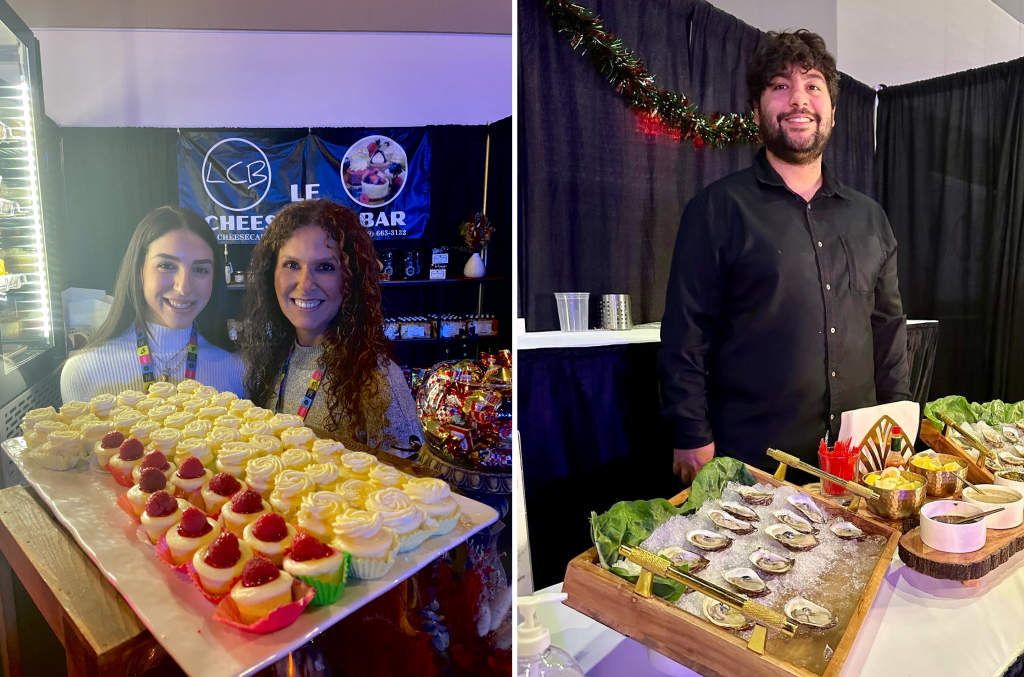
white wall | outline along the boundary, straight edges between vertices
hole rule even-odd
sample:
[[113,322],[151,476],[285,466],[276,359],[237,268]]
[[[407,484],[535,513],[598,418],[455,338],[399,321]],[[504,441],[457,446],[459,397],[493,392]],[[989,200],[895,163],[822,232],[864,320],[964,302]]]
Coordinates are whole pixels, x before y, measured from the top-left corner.
[[291,33],[287,32],[33,29],[40,43],[46,113],[62,126],[231,127],[299,127],[418,126],[432,124],[482,124],[512,115],[513,69],[513,39],[506,35],[395,33]]

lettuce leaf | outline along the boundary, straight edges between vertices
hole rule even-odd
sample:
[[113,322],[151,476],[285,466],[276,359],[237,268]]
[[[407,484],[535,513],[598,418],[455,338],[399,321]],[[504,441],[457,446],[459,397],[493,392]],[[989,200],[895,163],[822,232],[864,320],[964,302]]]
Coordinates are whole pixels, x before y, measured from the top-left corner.
[[936,414],[941,412],[946,414],[959,424],[966,422],[971,423],[977,422],[982,409],[977,403],[971,404],[962,396],[950,395],[925,404],[924,415],[941,429],[944,425]]

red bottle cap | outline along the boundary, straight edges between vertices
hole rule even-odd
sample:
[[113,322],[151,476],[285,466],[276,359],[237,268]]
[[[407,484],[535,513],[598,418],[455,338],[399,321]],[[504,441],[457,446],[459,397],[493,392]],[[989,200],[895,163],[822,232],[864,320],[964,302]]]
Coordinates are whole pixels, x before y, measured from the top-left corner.
[[901,428],[898,426],[893,426],[892,429],[892,435],[897,436],[901,435],[902,433]]

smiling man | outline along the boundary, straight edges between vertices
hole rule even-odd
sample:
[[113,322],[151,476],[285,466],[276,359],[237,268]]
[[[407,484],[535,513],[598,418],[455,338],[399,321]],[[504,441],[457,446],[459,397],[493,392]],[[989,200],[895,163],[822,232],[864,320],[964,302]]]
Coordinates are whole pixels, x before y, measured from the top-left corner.
[[896,243],[883,209],[872,199],[839,183],[822,164],[822,155],[834,126],[839,77],[834,59],[818,34],[802,31],[766,34],[748,65],[747,88],[764,144],[749,168],[714,183],[692,199],[682,215],[668,287],[659,360],[663,391],[663,413],[674,425],[674,471],[686,483],[715,454],[734,457],[769,470],[773,464],[764,453],[769,446],[781,448],[817,466],[816,448],[827,429],[835,440],[843,411],[910,398],[905,318],[897,285]]

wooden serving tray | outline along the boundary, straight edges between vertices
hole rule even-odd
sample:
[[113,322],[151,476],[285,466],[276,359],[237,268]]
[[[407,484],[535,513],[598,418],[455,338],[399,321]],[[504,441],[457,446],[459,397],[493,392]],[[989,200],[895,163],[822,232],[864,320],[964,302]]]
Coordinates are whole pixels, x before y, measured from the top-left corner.
[[[815,673],[798,667],[767,652],[758,654],[748,649],[746,640],[655,596],[645,598],[635,593],[633,584],[601,568],[596,549],[592,548],[569,562],[563,586],[568,606],[672,659],[706,677],[818,677]],[[812,497],[830,516],[841,516],[869,534],[884,535],[887,540],[858,603],[822,676],[833,677],[839,674],[874,599],[897,546],[901,534],[891,527],[849,512],[840,505],[819,496]],[[747,466],[757,481],[777,486],[786,484],[759,470]],[[675,505],[681,505],[688,497],[688,489],[670,500]]]
[[930,548],[921,541],[919,527],[912,530],[902,536],[899,543],[899,554],[902,561],[910,568],[933,578],[960,581],[971,587],[977,585],[980,579],[1007,562],[1013,555],[1024,549],[1024,525],[1016,528],[1003,530],[987,529],[986,545],[974,552],[957,554],[944,552]]
[[928,418],[922,420],[920,431],[920,437],[929,447],[937,452],[952,455],[967,462],[968,470],[968,479],[977,484],[989,484],[994,483],[994,475],[991,470],[984,466],[984,456],[976,460],[959,445],[950,438],[944,435],[940,429]]

